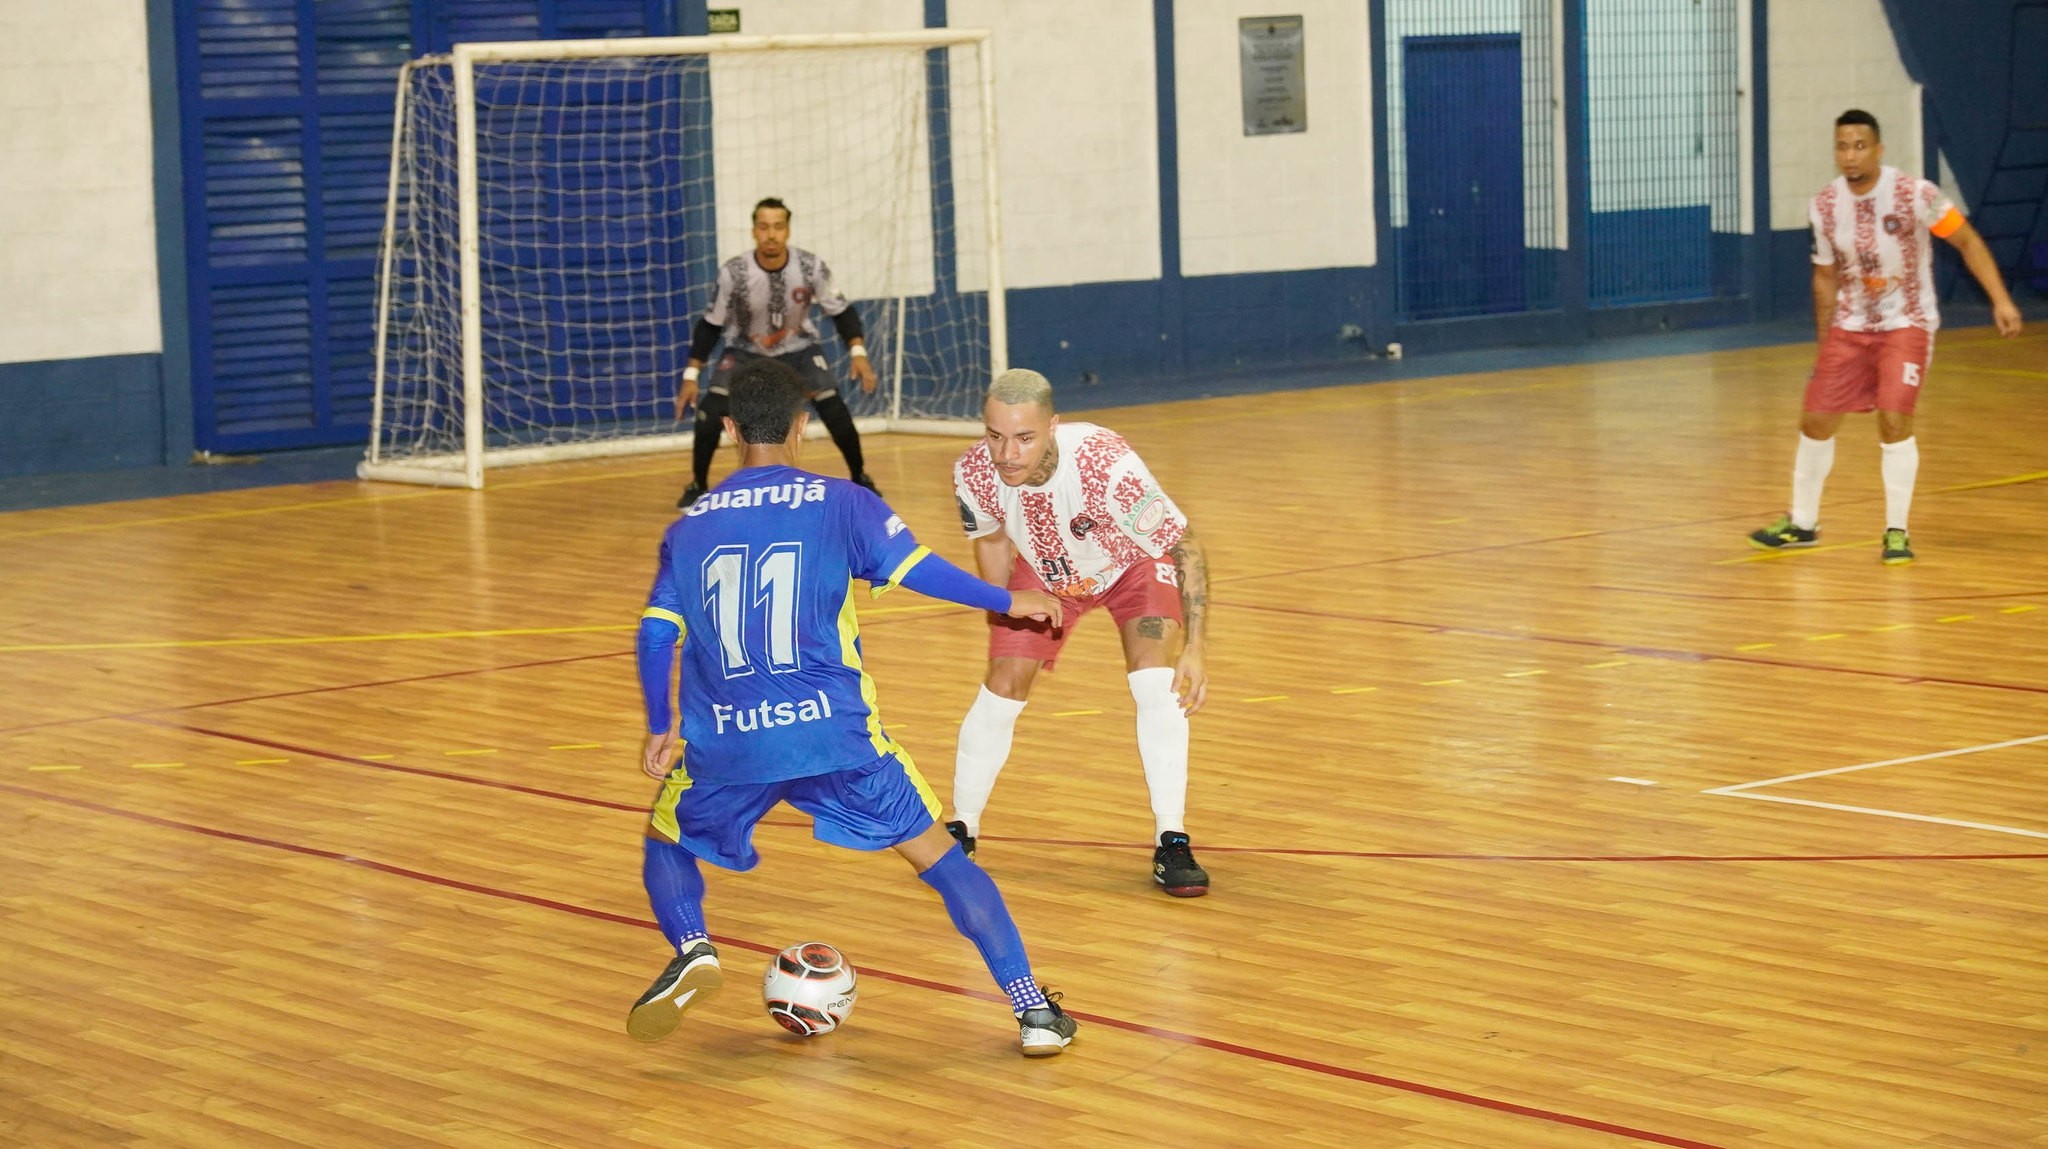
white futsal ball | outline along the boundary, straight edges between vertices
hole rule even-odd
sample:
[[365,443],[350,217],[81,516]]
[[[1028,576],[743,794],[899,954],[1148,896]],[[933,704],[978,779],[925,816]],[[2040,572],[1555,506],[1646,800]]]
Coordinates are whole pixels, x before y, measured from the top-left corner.
[[772,958],[764,975],[763,997],[769,1016],[784,1028],[800,1036],[812,1036],[830,1032],[842,1024],[854,1007],[858,993],[855,970],[836,948],[821,942],[805,942],[785,948]]

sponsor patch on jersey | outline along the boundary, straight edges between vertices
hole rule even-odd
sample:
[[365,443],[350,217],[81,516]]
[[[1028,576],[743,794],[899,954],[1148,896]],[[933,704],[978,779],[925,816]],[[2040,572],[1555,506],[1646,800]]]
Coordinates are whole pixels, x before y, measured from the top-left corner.
[[1089,515],[1083,514],[1077,516],[1069,522],[1070,533],[1078,539],[1084,538],[1098,527],[1096,523]]
[[1906,231],[1907,221],[1903,216],[1889,215],[1884,217],[1883,223],[1884,229],[1889,235],[1898,235]]
[[1163,493],[1155,489],[1149,492],[1124,520],[1126,526],[1134,533],[1140,535],[1150,535],[1160,527],[1166,518],[1167,506]]

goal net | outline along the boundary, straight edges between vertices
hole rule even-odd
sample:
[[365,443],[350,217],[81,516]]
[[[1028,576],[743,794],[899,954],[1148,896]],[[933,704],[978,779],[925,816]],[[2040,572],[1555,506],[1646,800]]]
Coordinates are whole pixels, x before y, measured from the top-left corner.
[[708,309],[720,261],[751,251],[751,207],[771,195],[791,207],[791,245],[816,253],[860,312],[880,387],[864,396],[846,371],[845,350],[822,315],[815,316],[841,389],[865,429],[972,433],[983,388],[1005,360],[989,33],[936,30],[904,33],[471,44],[408,64],[401,74],[379,288],[372,430],[362,478],[479,487],[491,466],[680,448],[691,438],[672,413],[694,321]]

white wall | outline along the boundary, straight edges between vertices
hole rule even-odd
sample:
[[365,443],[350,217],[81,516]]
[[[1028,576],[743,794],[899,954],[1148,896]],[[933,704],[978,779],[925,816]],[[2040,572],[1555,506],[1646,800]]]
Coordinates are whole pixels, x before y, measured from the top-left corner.
[[1238,19],[1276,12],[1271,4],[1244,0],[1180,0],[1175,6],[1177,138],[1182,273],[1202,275],[1369,265],[1376,261],[1372,195],[1370,32],[1366,6],[1351,0],[1295,0],[1281,8],[1304,19],[1307,132],[1246,137],[1243,130]]
[[[996,0],[949,0],[947,21],[956,28],[991,28],[995,33],[997,108],[1006,283],[1015,288],[1160,277],[1156,86],[1150,0],[1031,0],[1029,4]],[[962,197],[979,191],[956,161]]]
[[1771,226],[1775,229],[1806,228],[1808,200],[1836,176],[1832,148],[1834,118],[1850,107],[1862,108],[1878,118],[1885,142],[1885,162],[1915,176],[1923,172],[1918,88],[1908,77],[1879,0],[1774,0],[1768,5]]
[[144,5],[138,0],[0,0],[0,363],[158,352],[162,346],[155,254],[151,117]]

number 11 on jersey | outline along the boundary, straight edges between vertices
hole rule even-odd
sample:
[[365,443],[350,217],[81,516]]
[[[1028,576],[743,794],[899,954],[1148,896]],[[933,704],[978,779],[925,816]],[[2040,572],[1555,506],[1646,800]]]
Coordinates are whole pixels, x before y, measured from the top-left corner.
[[705,557],[701,571],[705,610],[717,634],[724,676],[729,679],[751,675],[759,663],[750,647],[750,622],[759,616],[763,650],[759,651],[770,673],[790,673],[801,669],[797,640],[801,542],[780,542],[767,545],[756,558],[752,547],[738,544],[721,546]]

